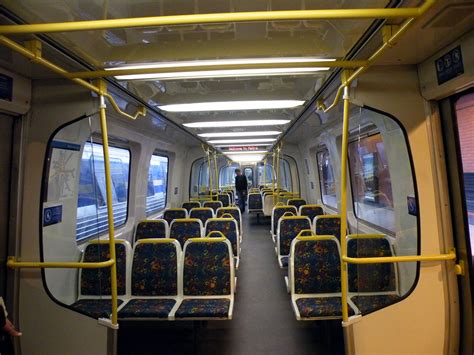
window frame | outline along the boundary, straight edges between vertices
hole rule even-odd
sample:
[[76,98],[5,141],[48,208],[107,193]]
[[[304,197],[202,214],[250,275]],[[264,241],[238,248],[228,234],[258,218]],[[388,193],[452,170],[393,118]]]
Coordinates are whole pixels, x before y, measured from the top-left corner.
[[[335,193],[336,201],[336,206],[332,206],[324,202],[323,193],[321,183],[323,179],[322,178],[320,172],[319,165],[319,161],[318,157],[319,153],[324,153],[326,150],[330,158],[329,148],[325,145],[321,145],[317,147],[316,152],[316,168],[318,176],[320,193],[322,205],[332,210],[337,211],[339,210],[337,204],[337,188]],[[334,177],[334,171],[332,161],[332,159],[330,159],[330,164],[333,177]],[[335,180],[335,184],[337,187],[337,184]]]
[[148,217],[155,215],[158,215],[166,209],[166,207],[168,200],[168,192],[169,194],[168,188],[170,165],[170,159],[169,153],[160,151],[156,151],[151,154],[150,158],[150,162],[148,172],[149,173],[151,165],[151,160],[154,155],[156,156],[163,157],[167,158],[167,162],[166,183],[166,188],[164,206],[162,209],[148,213],[146,212],[147,206],[147,195],[145,195],[145,215]]

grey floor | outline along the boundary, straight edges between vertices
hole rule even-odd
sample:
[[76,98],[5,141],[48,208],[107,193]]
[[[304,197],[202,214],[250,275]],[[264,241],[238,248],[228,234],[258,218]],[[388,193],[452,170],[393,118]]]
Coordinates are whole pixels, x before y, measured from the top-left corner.
[[242,246],[241,264],[237,273],[238,281],[233,320],[229,321],[194,322],[128,322],[120,324],[118,347],[118,354],[331,354],[343,354],[343,339],[340,321],[312,322],[296,322],[284,281],[285,270],[279,269],[269,231],[270,227],[269,220],[261,218],[258,223],[256,216],[244,214],[244,242]]

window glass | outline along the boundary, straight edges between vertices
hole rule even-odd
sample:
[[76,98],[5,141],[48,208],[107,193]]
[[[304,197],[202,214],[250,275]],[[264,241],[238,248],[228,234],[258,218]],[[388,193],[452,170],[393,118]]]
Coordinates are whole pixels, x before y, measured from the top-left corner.
[[349,144],[349,151],[348,155],[350,164],[351,178],[354,209],[356,216],[361,219],[393,232],[395,232],[395,219],[391,180],[388,161],[385,151],[382,135],[379,133],[358,140]]
[[331,160],[328,149],[325,149],[317,152],[317,158],[320,187],[321,195],[323,204],[337,209],[336,183],[334,177]]
[[157,212],[165,208],[166,204],[167,190],[167,178],[169,162],[169,157],[157,155],[151,155],[147,184],[146,211],[147,215]]
[[249,187],[253,186],[253,169],[249,167],[248,167],[244,169],[244,173],[247,179],[247,183]]
[[288,191],[292,191],[292,180],[290,166],[288,161],[284,159],[281,159],[280,162],[280,179],[279,177],[280,183],[280,188],[282,188]]
[[219,186],[221,189],[226,188],[232,188],[235,184],[235,171],[238,167],[238,164],[233,164],[229,166],[225,166],[220,169],[219,182]]
[[268,164],[264,164],[266,165],[258,165],[257,170],[258,180],[258,184],[261,185],[268,185],[272,184],[273,180],[273,170],[272,165]]
[[[103,152],[102,144],[88,142],[85,143],[80,164],[80,172],[77,205],[76,239],[79,240],[103,233],[108,231],[106,194]],[[119,226],[125,224],[127,218],[128,198],[128,190],[130,163],[130,151],[126,149],[109,146],[110,162],[112,185],[112,193],[114,217],[114,226]]]

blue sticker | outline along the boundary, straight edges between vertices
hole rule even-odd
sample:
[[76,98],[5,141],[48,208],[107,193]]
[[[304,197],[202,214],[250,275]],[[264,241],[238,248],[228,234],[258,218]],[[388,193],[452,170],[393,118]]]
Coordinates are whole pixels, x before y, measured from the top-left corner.
[[51,144],[51,147],[54,148],[67,150],[80,151],[81,145],[67,142],[53,140]]
[[408,198],[407,199],[408,213],[411,215],[417,216],[418,214],[417,202],[415,197],[411,195],[406,197]]
[[442,56],[435,61],[436,73],[437,73],[438,85],[440,85],[464,73],[463,60],[462,55],[461,48],[462,47],[458,46]]
[[13,96],[13,79],[10,77],[6,75],[2,74],[0,74],[0,100],[10,101],[11,103]]
[[43,216],[43,226],[47,226],[56,224],[62,222],[62,205],[58,205],[58,206],[49,207],[44,209]]

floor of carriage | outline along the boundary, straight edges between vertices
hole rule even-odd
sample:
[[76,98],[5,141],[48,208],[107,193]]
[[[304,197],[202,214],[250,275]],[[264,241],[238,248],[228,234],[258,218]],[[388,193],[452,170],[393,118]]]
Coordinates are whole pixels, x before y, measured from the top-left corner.
[[237,274],[238,280],[233,319],[229,321],[187,322],[180,321],[170,322],[121,322],[118,340],[118,354],[125,354],[293,354],[342,354],[344,350],[342,330],[339,321],[313,322],[297,322],[292,311],[289,294],[287,294],[284,279],[287,270],[279,269],[269,231],[269,219],[261,218],[258,222],[255,215],[243,215],[244,242],[242,248],[241,263]]

